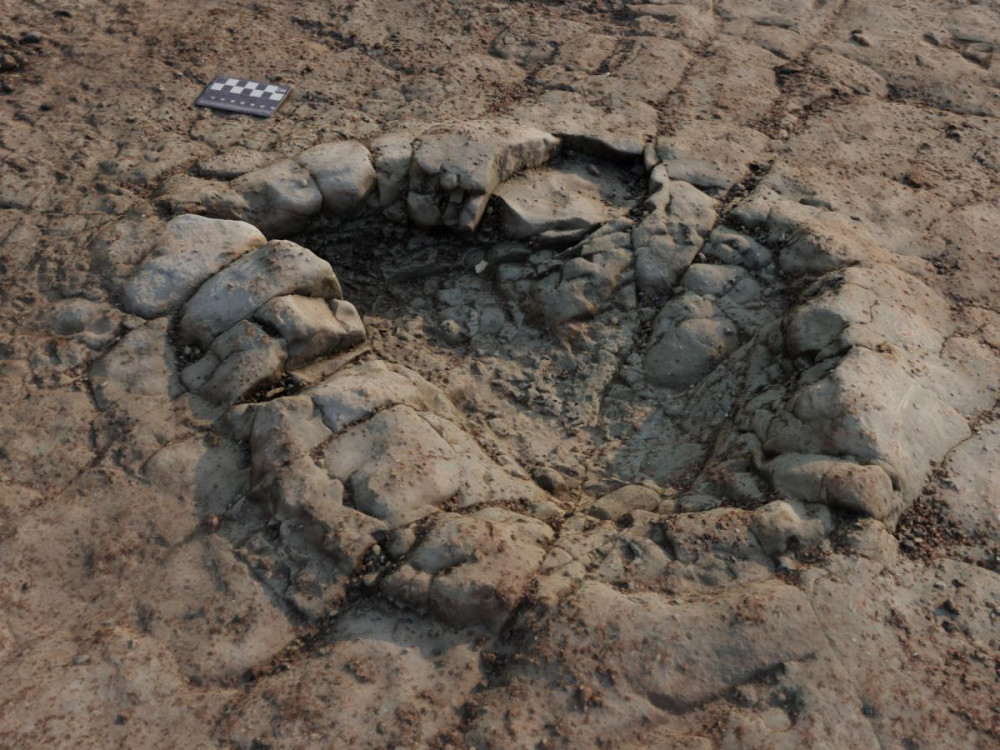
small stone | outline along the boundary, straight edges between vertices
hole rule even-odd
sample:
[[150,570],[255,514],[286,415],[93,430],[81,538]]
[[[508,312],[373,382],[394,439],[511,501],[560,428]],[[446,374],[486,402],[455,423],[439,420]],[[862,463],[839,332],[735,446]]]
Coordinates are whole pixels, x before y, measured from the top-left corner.
[[16,70],[20,67],[18,61],[13,55],[8,54],[0,55],[0,71],[11,71]]
[[591,181],[574,174],[548,171],[523,174],[508,181],[498,189],[496,194],[503,208],[503,231],[511,238],[522,239],[553,230],[589,230],[605,222],[610,218],[611,210],[601,199],[599,188]]
[[440,324],[439,329],[442,338],[450,345],[457,345],[463,343],[467,337],[464,329],[460,323],[452,319],[446,319]]
[[860,29],[857,29],[852,31],[850,36],[850,40],[860,46],[866,47],[870,47],[871,45],[870,41],[866,38]]
[[36,31],[28,31],[23,33],[21,37],[21,42],[25,44],[37,44],[41,42],[42,38],[41,34]]
[[588,509],[588,513],[593,516],[605,520],[616,520],[626,514],[636,510],[653,511],[658,507],[661,501],[661,495],[651,488],[641,485],[627,485],[600,498]]
[[565,493],[567,486],[564,477],[557,471],[550,467],[545,467],[535,471],[532,476],[537,485],[549,493],[557,496]]

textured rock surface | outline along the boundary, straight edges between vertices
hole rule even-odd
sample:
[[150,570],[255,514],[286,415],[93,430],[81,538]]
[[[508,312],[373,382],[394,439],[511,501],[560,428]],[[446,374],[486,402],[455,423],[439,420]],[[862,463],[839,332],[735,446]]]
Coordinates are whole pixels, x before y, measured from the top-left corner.
[[240,176],[231,183],[233,189],[244,198],[248,207],[244,218],[256,226],[268,237],[283,237],[303,227],[308,219],[319,213],[323,203],[323,195],[307,169],[292,160],[283,160]]
[[266,240],[259,230],[249,224],[204,218],[196,215],[184,214],[167,223],[163,235],[150,255],[141,264],[133,277],[126,282],[123,289],[124,306],[127,311],[148,318],[155,318],[175,312],[198,288],[202,283],[240,256],[264,244]]
[[[997,748],[996,655],[1000,603],[998,217],[997,9],[988,3],[694,2],[580,3],[231,2],[221,17],[195,3],[0,2],[0,613],[0,747],[267,748],[846,748]],[[294,94],[271,119],[222,114],[191,106],[202,74],[247,58],[250,28],[254,74],[293,84]]]
[[234,262],[199,288],[183,308],[179,326],[181,340],[207,347],[214,338],[240,320],[249,317],[259,308],[274,298],[295,294],[328,299],[342,296],[340,286],[331,266],[308,250],[288,241],[273,241]]
[[299,163],[309,171],[319,189],[323,199],[323,208],[326,212],[339,215],[350,214],[357,209],[374,184],[376,176],[369,152],[362,144],[355,142],[342,142],[318,145],[303,152],[298,158]]
[[288,349],[288,366],[294,367],[322,357],[348,350],[364,341],[365,331],[360,317],[352,304],[344,300],[289,295],[273,298],[256,311],[255,318],[261,323],[277,331],[285,341]]

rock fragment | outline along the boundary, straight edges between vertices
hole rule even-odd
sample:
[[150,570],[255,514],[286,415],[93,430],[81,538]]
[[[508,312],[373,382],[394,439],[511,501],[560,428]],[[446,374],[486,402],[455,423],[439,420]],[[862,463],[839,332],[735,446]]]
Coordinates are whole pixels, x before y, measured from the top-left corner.
[[409,175],[408,213],[417,226],[428,227],[440,224],[468,232],[473,231],[482,218],[489,197],[500,184],[521,170],[539,166],[547,162],[559,147],[559,139],[546,132],[514,123],[491,123],[475,122],[457,130],[425,134],[414,143]]
[[674,389],[682,389],[696,383],[709,373],[719,362],[736,348],[739,342],[737,326],[720,311],[715,303],[705,297],[689,292],[667,304],[657,317],[654,326],[650,345],[644,359],[645,373],[651,382]]
[[779,555],[790,549],[809,548],[821,541],[833,528],[833,521],[829,510],[823,506],[808,508],[795,501],[778,501],[771,502],[754,511],[751,519],[750,528],[766,554]]
[[632,484],[620,488],[603,496],[593,503],[588,510],[591,515],[597,518],[614,521],[635,510],[652,511],[658,507],[662,500],[661,494],[648,487],[637,484]]

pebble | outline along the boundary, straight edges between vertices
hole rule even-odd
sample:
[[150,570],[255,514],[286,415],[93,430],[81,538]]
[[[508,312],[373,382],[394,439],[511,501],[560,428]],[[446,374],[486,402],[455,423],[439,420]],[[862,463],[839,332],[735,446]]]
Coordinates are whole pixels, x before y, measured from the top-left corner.
[[463,343],[466,338],[465,332],[460,323],[452,319],[447,319],[442,321],[439,328],[440,334],[445,341],[451,345],[457,345]]
[[871,45],[870,41],[866,38],[860,29],[852,30],[850,37],[851,41],[861,46],[866,47],[870,47]]
[[21,42],[25,44],[37,44],[41,42],[42,38],[40,33],[36,31],[27,31],[22,34],[21,38]]
[[549,466],[535,471],[532,476],[537,485],[544,490],[554,495],[558,495],[563,494],[566,490],[566,483],[564,478],[559,472]]
[[9,54],[0,55],[0,71],[10,71],[19,69],[19,64],[16,58]]

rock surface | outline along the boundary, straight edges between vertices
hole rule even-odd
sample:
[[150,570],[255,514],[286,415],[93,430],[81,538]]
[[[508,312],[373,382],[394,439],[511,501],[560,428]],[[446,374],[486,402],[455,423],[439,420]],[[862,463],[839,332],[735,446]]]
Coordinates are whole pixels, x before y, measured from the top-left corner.
[[342,142],[318,145],[303,152],[298,158],[299,163],[310,172],[322,196],[323,211],[337,215],[345,215],[356,211],[374,184],[376,176],[369,152],[362,144],[354,142]]
[[[997,8],[989,3],[710,2],[564,3],[233,3],[206,25],[203,3],[0,2],[0,393],[0,745],[5,747],[544,748],[997,748],[996,664],[1000,598],[998,204]],[[193,108],[199,71],[226,70],[253,29],[254,73],[294,85],[294,96],[270,119]]]
[[199,288],[183,308],[178,330],[181,340],[207,347],[214,338],[240,320],[249,317],[262,306],[275,298],[293,294],[329,299],[341,296],[340,285],[330,265],[307,250],[289,241],[273,241],[244,256],[223,270]]
[[155,318],[175,312],[198,288],[202,283],[240,256],[264,244],[266,240],[259,230],[249,224],[205,218],[196,215],[184,214],[167,223],[163,235],[151,254],[144,260],[133,277],[127,281],[123,289],[124,306],[127,311],[148,318]]

